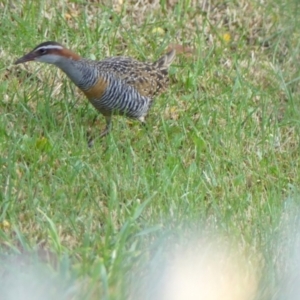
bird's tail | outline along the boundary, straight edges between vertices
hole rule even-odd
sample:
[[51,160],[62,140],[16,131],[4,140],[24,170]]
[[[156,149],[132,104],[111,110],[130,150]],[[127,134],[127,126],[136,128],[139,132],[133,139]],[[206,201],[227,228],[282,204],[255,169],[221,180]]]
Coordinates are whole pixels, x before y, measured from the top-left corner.
[[176,50],[174,49],[172,49],[163,56],[153,63],[153,64],[156,68],[163,69],[167,69],[171,64],[175,58],[176,54]]

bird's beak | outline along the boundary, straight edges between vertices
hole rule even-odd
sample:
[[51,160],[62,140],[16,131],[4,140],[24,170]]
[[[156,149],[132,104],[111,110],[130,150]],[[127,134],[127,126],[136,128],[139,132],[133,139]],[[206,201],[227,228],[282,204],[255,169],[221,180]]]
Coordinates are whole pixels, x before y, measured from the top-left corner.
[[38,56],[35,53],[31,52],[29,52],[29,53],[20,58],[13,63],[16,64],[24,63],[26,62],[36,60],[34,59]]

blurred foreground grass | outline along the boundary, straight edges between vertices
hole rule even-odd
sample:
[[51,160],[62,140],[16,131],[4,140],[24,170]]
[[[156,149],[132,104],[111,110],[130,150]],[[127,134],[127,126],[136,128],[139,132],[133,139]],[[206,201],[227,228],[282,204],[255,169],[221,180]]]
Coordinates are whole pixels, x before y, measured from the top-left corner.
[[[297,1],[184,1],[43,1],[24,1],[0,1],[0,113],[0,202],[1,287],[8,299],[52,299],[185,299],[178,289],[176,273],[182,266],[196,270],[185,270],[196,283],[201,279],[209,289],[220,293],[205,295],[194,292],[196,299],[293,299],[298,291],[292,282],[299,278],[298,247],[299,165],[299,22]],[[112,134],[99,142],[91,149],[87,149],[86,132],[90,129],[95,135],[104,125],[103,117],[92,127],[95,111],[64,75],[53,67],[35,63],[15,67],[13,61],[42,41],[53,40],[63,43],[83,56],[98,59],[113,55],[127,55],[142,60],[156,60],[170,44],[189,47],[191,53],[180,55],[170,69],[171,85],[167,93],[157,99],[148,118],[149,134],[138,123],[115,117]],[[174,279],[175,292],[164,285],[166,278]],[[224,286],[209,284],[226,277]],[[196,271],[212,269],[214,276]]]

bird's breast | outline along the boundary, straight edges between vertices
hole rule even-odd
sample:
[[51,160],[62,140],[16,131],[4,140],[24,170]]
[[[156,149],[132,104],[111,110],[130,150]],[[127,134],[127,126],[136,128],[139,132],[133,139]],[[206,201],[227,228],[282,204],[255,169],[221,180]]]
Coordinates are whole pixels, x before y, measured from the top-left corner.
[[109,84],[109,83],[108,79],[104,79],[103,77],[100,77],[96,83],[92,86],[89,88],[85,90],[82,90],[86,97],[90,100],[101,99],[101,98],[104,94]]

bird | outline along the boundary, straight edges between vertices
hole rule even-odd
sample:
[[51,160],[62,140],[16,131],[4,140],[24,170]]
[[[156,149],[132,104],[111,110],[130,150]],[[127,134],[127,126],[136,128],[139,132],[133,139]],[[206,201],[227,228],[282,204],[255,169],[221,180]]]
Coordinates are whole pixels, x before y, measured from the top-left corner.
[[[55,65],[65,73],[69,78],[83,93],[90,102],[104,117],[106,121],[106,127],[99,137],[101,138],[107,135],[112,129],[112,115],[121,115],[138,120],[145,125],[145,119],[153,103],[154,97],[160,94],[166,90],[169,84],[168,71],[169,67],[174,60],[176,55],[176,50],[172,49],[154,62],[144,62],[136,60],[130,57],[120,56],[108,57],[98,61],[84,58],[56,41],[48,41],[37,45],[34,49],[15,61],[15,64],[19,64],[32,61],[42,62]],[[89,145],[93,145],[93,139],[89,139]]]

